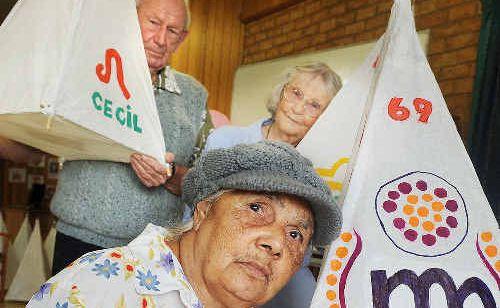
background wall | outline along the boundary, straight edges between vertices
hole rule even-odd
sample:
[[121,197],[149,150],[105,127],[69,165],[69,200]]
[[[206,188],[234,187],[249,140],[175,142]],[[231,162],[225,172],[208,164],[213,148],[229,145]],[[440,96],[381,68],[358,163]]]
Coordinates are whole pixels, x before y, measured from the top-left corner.
[[193,76],[205,85],[209,93],[208,104],[210,109],[215,109],[229,115],[230,111],[234,74],[241,62],[244,33],[244,27],[239,18],[242,6],[242,0],[191,0],[192,23],[189,35],[174,57],[171,65],[178,70]]
[[[384,31],[388,21],[392,0],[306,0],[249,22],[245,28],[243,64],[247,64],[300,53],[370,41],[379,37]],[[456,122],[463,139],[466,135],[469,124],[478,37],[481,23],[481,8],[479,0],[415,0],[415,9],[417,30],[430,29],[430,38],[428,50],[428,59],[444,95],[449,108]]]
[[[331,48],[295,55],[282,57],[275,59],[244,65],[237,70],[234,82],[232,103],[231,108],[231,122],[236,125],[248,125],[260,118],[269,117],[266,105],[273,87],[282,80],[284,71],[291,67],[317,61],[323,62],[330,66],[341,78],[344,82],[363,64],[375,45],[376,40],[371,42],[356,44],[345,47]],[[419,32],[420,43],[426,54],[429,37],[429,30]]]

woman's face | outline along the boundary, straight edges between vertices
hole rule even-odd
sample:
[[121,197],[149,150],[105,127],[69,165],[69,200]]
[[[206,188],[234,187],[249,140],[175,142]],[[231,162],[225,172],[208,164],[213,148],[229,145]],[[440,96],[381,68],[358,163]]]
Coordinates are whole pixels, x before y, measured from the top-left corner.
[[209,204],[201,201],[197,206],[194,220],[196,233],[195,248],[194,254],[200,266],[200,271],[209,293],[226,307],[252,307],[263,304],[277,294],[300,267],[307,247],[313,235],[314,217],[308,203],[294,196],[277,194],[269,194],[257,192],[231,191],[223,195],[214,203],[211,212],[208,208]]
[[275,120],[273,124],[280,132],[290,136],[294,136],[297,140],[301,140],[316,121],[328,105],[332,97],[327,92],[324,84],[321,78],[308,73],[297,73],[292,79],[283,89],[281,101],[278,104],[275,114]]

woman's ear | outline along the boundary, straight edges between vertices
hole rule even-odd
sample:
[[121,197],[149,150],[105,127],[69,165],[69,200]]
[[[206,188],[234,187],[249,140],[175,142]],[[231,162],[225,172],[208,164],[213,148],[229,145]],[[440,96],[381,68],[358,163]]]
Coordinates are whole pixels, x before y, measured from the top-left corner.
[[194,213],[193,216],[193,229],[197,231],[203,220],[207,218],[209,210],[210,210],[211,203],[207,201],[200,201],[195,207]]

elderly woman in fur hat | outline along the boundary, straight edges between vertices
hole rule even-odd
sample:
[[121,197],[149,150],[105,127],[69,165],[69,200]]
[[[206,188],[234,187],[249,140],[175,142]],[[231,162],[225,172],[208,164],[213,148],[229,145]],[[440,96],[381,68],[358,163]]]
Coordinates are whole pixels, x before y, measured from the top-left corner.
[[232,148],[215,150],[205,154],[189,172],[184,180],[183,201],[195,207],[193,221],[172,231],[150,224],[141,235],[126,246],[97,251],[84,255],[43,285],[30,301],[27,307],[66,307],[77,305],[88,307],[255,307],[263,304],[272,298],[288,281],[300,267],[310,241],[321,245],[328,244],[337,236],[341,226],[341,213],[331,197],[329,189],[313,170],[311,163],[289,145],[277,142],[264,142],[251,145],[240,145]]

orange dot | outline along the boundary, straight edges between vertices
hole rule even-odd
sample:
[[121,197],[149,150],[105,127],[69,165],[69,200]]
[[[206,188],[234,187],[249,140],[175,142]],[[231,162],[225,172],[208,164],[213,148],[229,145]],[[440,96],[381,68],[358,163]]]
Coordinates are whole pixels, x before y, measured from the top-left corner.
[[331,269],[334,271],[338,271],[342,266],[342,262],[338,260],[332,260],[331,263]]
[[435,214],[434,216],[434,220],[437,222],[441,222],[442,220],[442,216],[439,214]]
[[407,201],[412,204],[416,204],[418,201],[418,196],[414,195],[410,195],[407,197]]
[[340,235],[341,239],[345,242],[349,242],[352,238],[352,234],[348,232],[344,232],[346,233],[343,233]]
[[337,295],[336,296],[336,292],[332,290],[328,290],[326,293],[327,298],[332,301],[335,300]]
[[344,258],[348,253],[348,249],[345,247],[338,247],[336,251],[336,255],[340,258]]
[[496,271],[500,272],[500,260],[497,260],[495,263],[495,267]]
[[432,209],[437,212],[442,211],[444,207],[442,203],[440,202],[433,202],[432,205]]
[[421,207],[419,208],[418,208],[417,212],[419,216],[423,217],[427,217],[429,214],[429,210],[425,207]]
[[426,230],[427,232],[431,232],[434,228],[434,224],[430,221],[425,221],[422,225],[425,231]]
[[403,207],[403,212],[407,215],[411,215],[414,211],[414,207],[412,205],[408,205],[408,204]]
[[414,227],[417,227],[419,224],[419,219],[417,217],[413,216],[414,217],[410,217],[409,222],[410,225]]
[[490,245],[485,248],[485,253],[490,257],[496,257],[498,252],[497,247],[493,245]]
[[424,194],[422,197],[423,200],[427,202],[433,201],[431,200],[433,199],[432,195],[428,194]]
[[490,242],[492,239],[492,233],[490,232],[485,232],[481,234],[481,239],[485,242]]
[[327,281],[328,285],[333,286],[337,283],[337,277],[335,275],[331,274],[327,276]]
[[335,303],[331,305],[330,304],[330,308],[339,308],[341,307],[337,304]]

